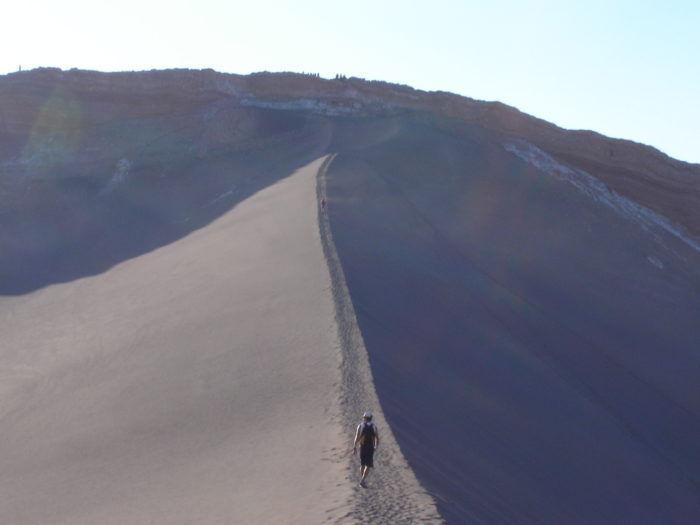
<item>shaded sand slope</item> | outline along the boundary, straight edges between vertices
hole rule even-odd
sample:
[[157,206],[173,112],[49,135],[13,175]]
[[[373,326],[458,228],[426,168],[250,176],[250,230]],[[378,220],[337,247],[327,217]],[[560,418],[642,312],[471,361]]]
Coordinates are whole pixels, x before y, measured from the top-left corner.
[[264,189],[207,226],[167,246],[119,264],[103,274],[45,288],[24,296],[0,298],[0,331],[2,335],[0,417],[0,523],[17,524],[269,524],[325,523],[348,514],[351,491],[346,463],[333,457],[347,446],[346,429],[340,427],[340,355],[329,276],[318,235],[315,178],[321,158],[290,177]]
[[697,314],[700,310],[700,256],[695,249],[629,203],[606,197],[583,175],[570,183],[565,166],[525,161],[531,157],[497,135],[466,126],[446,132],[431,126],[396,118],[391,134],[340,152],[326,174],[331,228],[386,417],[419,481],[436,496],[438,508],[448,523],[572,524],[579,523],[693,524],[700,521],[700,362]]

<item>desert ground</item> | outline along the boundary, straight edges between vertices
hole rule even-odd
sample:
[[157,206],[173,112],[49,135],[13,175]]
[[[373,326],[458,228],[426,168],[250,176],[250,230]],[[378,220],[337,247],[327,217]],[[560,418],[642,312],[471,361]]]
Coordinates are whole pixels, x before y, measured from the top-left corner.
[[[111,73],[41,69],[0,76],[0,523],[28,525],[141,524],[577,524],[696,525],[700,520],[700,331],[700,166],[675,160],[650,147],[585,131],[565,130],[502,104],[355,78],[322,79],[315,75],[261,73],[246,76],[187,70]],[[359,464],[349,451],[355,428],[365,410],[374,412],[381,440],[367,490],[357,487]]]

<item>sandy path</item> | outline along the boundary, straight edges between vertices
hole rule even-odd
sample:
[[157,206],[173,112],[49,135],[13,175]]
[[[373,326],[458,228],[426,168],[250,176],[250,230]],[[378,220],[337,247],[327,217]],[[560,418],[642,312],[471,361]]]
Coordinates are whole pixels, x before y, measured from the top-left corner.
[[[351,510],[336,523],[387,524],[443,524],[432,498],[419,483],[403,456],[391,430],[386,423],[375,389],[367,354],[347,287],[342,267],[335,248],[328,215],[322,212],[319,216],[319,226],[333,285],[338,330],[342,349],[342,376],[343,427],[353,432],[364,410],[371,410],[379,430],[381,442],[375,455],[375,467],[368,479],[368,489],[356,487],[359,480],[359,459],[338,454],[334,456],[346,464],[348,481],[355,487],[351,502]],[[326,193],[325,173],[335,157],[331,155],[318,172],[318,197],[332,205]]]
[[347,428],[342,428],[340,351],[331,286],[318,232],[315,180],[322,158],[255,195],[210,225],[170,245],[121,264],[101,275],[46,288],[25,296],[0,298],[0,429],[0,523],[30,524],[317,524],[352,518],[353,487],[348,479]]

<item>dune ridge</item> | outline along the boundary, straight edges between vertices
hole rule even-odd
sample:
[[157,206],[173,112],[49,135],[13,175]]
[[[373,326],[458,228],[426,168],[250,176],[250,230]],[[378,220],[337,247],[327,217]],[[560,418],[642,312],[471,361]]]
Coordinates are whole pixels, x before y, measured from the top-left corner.
[[[443,523],[436,509],[431,496],[422,488],[402,454],[390,428],[386,422],[373,382],[372,375],[367,354],[344,277],[342,266],[334,245],[332,232],[328,215],[322,210],[319,214],[319,225],[325,258],[328,264],[332,285],[339,339],[342,350],[342,403],[344,411],[343,428],[353,429],[360,420],[359,415],[368,409],[373,412],[375,422],[379,425],[381,441],[375,460],[376,467],[369,477],[369,489],[356,489],[352,499],[353,510],[347,517],[358,523],[388,523],[397,524],[430,523],[434,524]],[[317,190],[319,202],[328,200],[325,175],[336,155],[330,155],[319,169],[317,177]],[[350,477],[356,484],[359,479],[357,461],[352,461]]]
[[[44,288],[26,296],[0,298],[0,331],[3,335],[2,371],[3,399],[0,414],[4,435],[0,453],[4,467],[0,476],[0,522],[25,524],[152,523],[240,523],[279,524],[442,523],[430,496],[422,489],[407,464],[384,418],[372,382],[372,375],[333,245],[327,215],[316,205],[325,195],[323,176],[333,157],[319,158],[293,174],[248,198],[207,226],[167,246],[118,265],[102,274]],[[358,461],[348,452],[359,413],[372,408],[380,425],[382,441],[369,489],[357,488]]]

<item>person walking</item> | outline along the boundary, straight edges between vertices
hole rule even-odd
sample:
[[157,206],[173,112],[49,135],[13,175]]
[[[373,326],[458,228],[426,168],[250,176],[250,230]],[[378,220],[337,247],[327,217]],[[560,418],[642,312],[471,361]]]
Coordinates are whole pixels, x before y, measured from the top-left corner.
[[365,412],[363,415],[363,422],[359,424],[357,428],[353,445],[353,455],[357,454],[358,444],[360,447],[360,460],[361,464],[360,479],[360,487],[366,487],[365,480],[369,472],[369,468],[373,468],[373,455],[379,443],[379,439],[377,427],[372,421],[372,412]]

